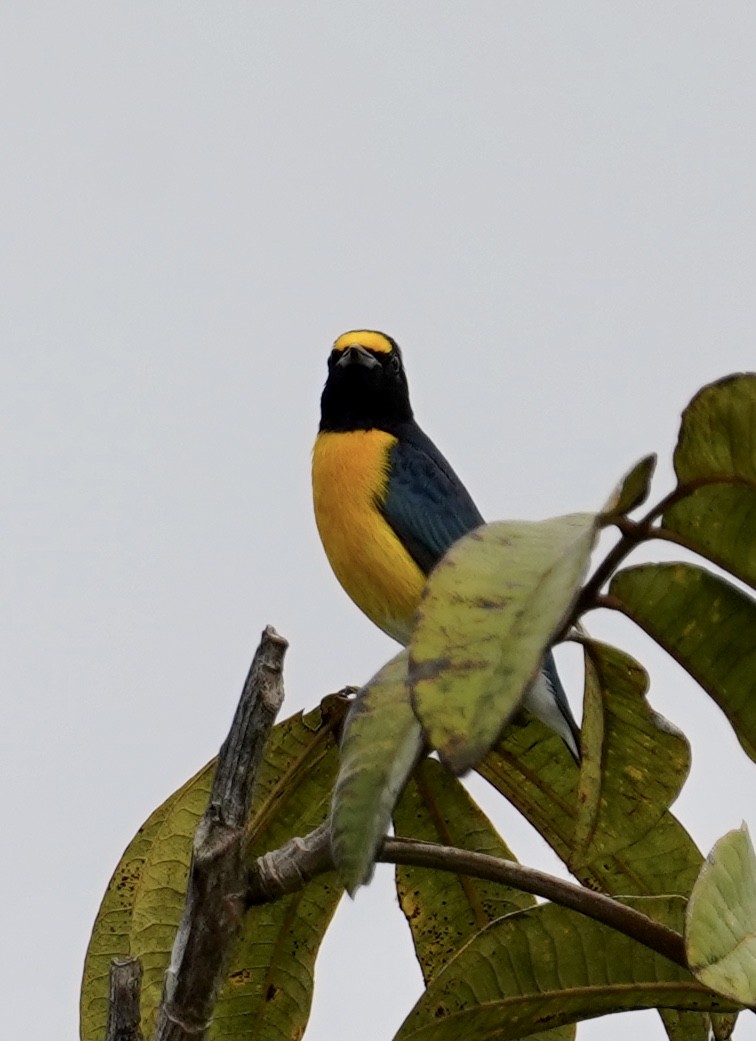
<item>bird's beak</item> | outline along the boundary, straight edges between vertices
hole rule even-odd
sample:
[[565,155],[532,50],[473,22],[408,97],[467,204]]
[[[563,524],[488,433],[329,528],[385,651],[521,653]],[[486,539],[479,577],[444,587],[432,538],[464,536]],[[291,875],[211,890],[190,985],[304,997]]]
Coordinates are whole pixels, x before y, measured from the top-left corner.
[[366,349],[358,344],[354,344],[344,350],[337,362],[338,367],[344,367],[355,364],[371,369],[381,365],[377,358]]

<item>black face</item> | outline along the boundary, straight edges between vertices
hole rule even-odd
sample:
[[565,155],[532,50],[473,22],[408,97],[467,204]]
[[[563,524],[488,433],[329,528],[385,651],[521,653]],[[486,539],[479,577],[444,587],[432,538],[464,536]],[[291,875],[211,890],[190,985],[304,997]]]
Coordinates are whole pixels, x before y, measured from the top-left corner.
[[329,373],[321,398],[321,431],[340,431],[380,429],[391,433],[402,423],[412,418],[408,387],[398,346],[391,340],[391,351],[370,350],[356,343],[344,349],[332,350],[328,363]]

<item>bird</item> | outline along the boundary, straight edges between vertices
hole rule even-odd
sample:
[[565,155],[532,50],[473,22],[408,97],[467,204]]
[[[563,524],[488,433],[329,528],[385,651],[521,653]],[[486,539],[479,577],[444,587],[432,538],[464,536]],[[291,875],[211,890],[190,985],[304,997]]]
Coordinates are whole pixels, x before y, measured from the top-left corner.
[[[312,457],[313,502],[317,529],[332,570],[347,594],[372,622],[404,647],[410,642],[413,620],[428,574],[453,543],[485,522],[468,491],[440,451],[415,421],[401,350],[393,337],[375,330],[352,330],[337,337],[329,354],[327,378],[322,392],[320,422]],[[575,760],[580,762],[580,735],[550,649],[546,652],[540,673],[524,697],[523,706],[560,736]]]

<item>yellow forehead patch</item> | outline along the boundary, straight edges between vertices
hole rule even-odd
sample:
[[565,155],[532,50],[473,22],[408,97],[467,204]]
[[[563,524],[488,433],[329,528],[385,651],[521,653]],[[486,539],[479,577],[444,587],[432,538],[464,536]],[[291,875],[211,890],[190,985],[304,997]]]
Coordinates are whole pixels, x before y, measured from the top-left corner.
[[390,353],[393,348],[391,341],[385,334],[372,330],[354,330],[342,334],[334,343],[333,350],[340,351],[354,345],[359,345],[367,349],[377,352]]

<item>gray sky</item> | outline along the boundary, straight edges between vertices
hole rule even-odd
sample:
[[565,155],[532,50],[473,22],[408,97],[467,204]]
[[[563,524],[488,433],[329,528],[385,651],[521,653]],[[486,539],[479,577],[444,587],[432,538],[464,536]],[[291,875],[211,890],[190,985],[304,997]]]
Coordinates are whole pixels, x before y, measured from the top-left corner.
[[[461,474],[487,517],[536,518],[600,506],[620,475],[646,451],[661,452],[657,497],[671,486],[670,458],[682,406],[705,381],[754,366],[756,10],[751,2],[599,2],[225,3],[34,4],[5,0],[0,13],[2,348],[3,613],[2,782],[11,817],[2,864],[6,908],[0,970],[6,991],[5,1034],[17,1040],[75,1036],[82,959],[102,892],[124,847],[151,810],[216,752],[227,728],[259,631],[269,621],[289,638],[286,715],[372,673],[395,649],[349,602],[330,573],[311,518],[309,461],[328,349],[338,333],[355,326],[385,329],[403,345],[418,418]],[[420,979],[386,868],[373,885],[342,906],[322,948],[308,1041],[345,1041],[389,1039],[420,991]],[[754,771],[714,704],[626,621],[596,614],[589,628],[638,655],[652,671],[651,704],[685,729],[694,746],[694,772],[675,810],[703,848],[753,813]],[[475,786],[522,860],[552,871],[558,863],[523,821]],[[664,1037],[651,1011],[585,1025],[580,1039]],[[571,655],[559,657],[573,703],[579,703],[579,675]],[[737,1029],[737,1041],[756,1038],[756,1019]]]

